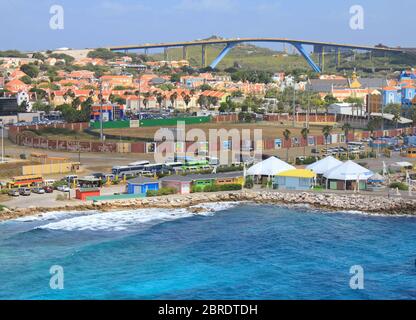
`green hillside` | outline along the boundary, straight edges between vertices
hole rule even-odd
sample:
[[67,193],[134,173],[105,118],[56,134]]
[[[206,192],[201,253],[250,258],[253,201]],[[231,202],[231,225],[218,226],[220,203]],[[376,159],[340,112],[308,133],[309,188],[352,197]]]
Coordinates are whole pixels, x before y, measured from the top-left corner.
[[[238,65],[246,69],[255,69],[275,72],[279,70],[291,70],[301,68],[308,68],[306,61],[298,55],[284,55],[280,52],[274,51],[270,49],[251,45],[242,44],[235,47],[228,54],[219,64],[217,68],[221,70]],[[202,54],[201,46],[191,46],[187,48],[187,54],[188,60],[193,67],[202,67]],[[209,65],[217,56],[220,53],[224,46],[216,45],[210,45],[206,47],[206,64]],[[182,48],[170,48],[168,51],[168,60],[182,60]],[[164,53],[154,54],[153,57],[157,60],[164,60]]]
[[[246,69],[262,70],[274,72],[281,71],[289,72],[295,69],[311,70],[306,61],[299,54],[293,54],[293,48],[288,46],[290,54],[286,54],[271,49],[248,44],[240,44],[233,48],[218,65],[216,69],[223,70],[230,67],[236,66]],[[325,72],[351,72],[354,68],[364,74],[388,73],[416,66],[416,55],[394,54],[385,54],[371,55],[365,52],[356,53],[354,58],[352,52],[344,54],[341,59],[341,63],[337,65],[337,57],[335,53],[325,55]],[[201,46],[189,46],[187,49],[187,59],[193,67],[202,68],[201,62],[202,54]],[[224,47],[223,45],[206,45],[206,64],[207,66],[214,60]],[[168,60],[182,60],[182,48],[168,48]],[[164,53],[159,53],[151,56],[157,60],[164,60]],[[312,55],[313,60],[318,64],[318,56]]]

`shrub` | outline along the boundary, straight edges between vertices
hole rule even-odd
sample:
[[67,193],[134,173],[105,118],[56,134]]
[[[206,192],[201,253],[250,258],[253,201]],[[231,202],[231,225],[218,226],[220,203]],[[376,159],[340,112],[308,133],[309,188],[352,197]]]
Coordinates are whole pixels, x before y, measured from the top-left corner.
[[389,188],[396,189],[398,188],[399,190],[406,191],[408,190],[408,185],[404,184],[406,183],[398,182],[394,182],[389,185]]
[[68,199],[68,195],[66,194],[59,194],[56,196],[56,200],[59,201],[64,201]]
[[215,185],[208,185],[204,187],[203,190],[205,192],[215,192],[220,190],[219,186]]
[[6,188],[2,188],[4,189],[1,189],[0,193],[3,194],[8,194],[8,193],[10,189]]
[[146,196],[149,197],[160,196],[173,194],[177,193],[177,190],[175,188],[171,187],[164,187],[157,190],[149,190],[146,192]]
[[244,187],[249,189],[253,188],[254,184],[253,178],[250,176],[251,177],[247,177],[245,181]]
[[242,185],[240,184],[224,184],[226,185],[222,185],[218,186],[220,191],[227,191],[236,190],[240,190],[242,189]]
[[162,195],[168,195],[177,193],[177,190],[175,188],[171,187],[162,187],[162,188],[158,190],[158,194],[159,196]]
[[147,190],[146,195],[148,197],[153,197],[158,195],[158,191],[156,190]]
[[191,193],[193,193],[202,192],[203,190],[201,186],[192,186],[191,189]]
[[55,181],[52,186],[55,190],[56,189],[60,186],[65,186],[69,184],[65,181],[63,180],[59,180],[61,181]]

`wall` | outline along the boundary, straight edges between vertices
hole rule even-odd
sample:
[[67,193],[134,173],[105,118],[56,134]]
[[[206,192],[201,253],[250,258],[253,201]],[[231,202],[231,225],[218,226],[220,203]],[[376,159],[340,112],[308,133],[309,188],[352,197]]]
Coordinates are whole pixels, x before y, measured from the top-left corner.
[[[22,134],[26,127],[10,127],[8,131],[10,140],[19,145],[36,148],[53,150],[77,152],[107,152],[130,153],[147,153],[146,148],[147,142],[142,141],[136,142],[110,142],[88,141],[71,141],[51,139]],[[299,137],[293,137],[289,140],[285,140],[283,137],[269,138],[262,141],[263,150],[271,150],[275,149],[275,139],[281,139],[281,148],[300,147],[308,146],[308,140]],[[374,131],[372,134],[374,137],[389,136],[395,136],[403,134],[411,135],[416,133],[416,127],[412,128],[405,128],[381,131]],[[348,141],[357,141],[363,138],[368,138],[371,134],[371,132],[350,132],[348,135]],[[323,135],[318,135],[314,136],[310,135],[309,138],[313,138],[313,144],[309,144],[309,146],[317,146],[325,144]],[[73,130],[81,130],[88,127],[88,123],[83,123],[79,124],[67,124],[59,127],[66,127]],[[331,139],[332,143],[341,143],[346,140],[343,133],[331,135]],[[216,145],[210,145],[208,150],[217,151],[222,151],[223,146],[219,143]],[[29,126],[39,128],[42,126]],[[193,143],[188,142],[187,147]]]
[[77,163],[53,163],[49,164],[33,165],[23,166],[22,169],[22,175],[42,175],[46,174],[67,173],[73,171],[74,167],[78,165]]

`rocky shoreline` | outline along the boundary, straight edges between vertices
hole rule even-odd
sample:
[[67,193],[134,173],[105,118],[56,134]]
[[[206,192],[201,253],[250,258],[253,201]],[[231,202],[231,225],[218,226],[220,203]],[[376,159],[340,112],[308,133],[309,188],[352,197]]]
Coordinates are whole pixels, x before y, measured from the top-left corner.
[[5,220],[54,211],[79,211],[98,210],[104,212],[113,211],[119,209],[162,208],[188,208],[193,212],[198,213],[198,211],[203,209],[193,206],[204,203],[235,202],[249,202],[261,204],[306,205],[319,209],[338,211],[362,211],[370,214],[411,215],[416,215],[416,200],[397,198],[390,198],[378,196],[371,196],[359,194],[338,194],[322,193],[300,192],[295,193],[268,191],[257,191],[246,190],[237,192],[197,193],[186,195],[177,195],[149,198],[145,198],[78,204],[69,204],[61,206],[51,207],[39,207],[8,209],[6,208],[0,212],[0,220]]

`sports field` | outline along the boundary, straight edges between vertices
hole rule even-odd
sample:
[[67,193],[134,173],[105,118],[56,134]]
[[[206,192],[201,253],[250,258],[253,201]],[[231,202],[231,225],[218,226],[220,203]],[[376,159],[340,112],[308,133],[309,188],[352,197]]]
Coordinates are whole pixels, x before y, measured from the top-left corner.
[[[292,123],[270,122],[244,123],[227,123],[223,122],[221,123],[207,123],[195,125],[186,125],[185,129],[187,133],[191,129],[202,129],[208,138],[209,129],[223,129],[227,130],[236,129],[241,133],[243,129],[249,129],[252,136],[255,129],[262,129],[262,137],[265,139],[283,138],[283,132],[285,129],[289,129],[292,137],[300,137],[303,124],[298,123],[296,127],[292,127]],[[152,139],[155,135],[156,131],[160,129],[160,127],[144,127],[140,128],[105,129],[103,134],[118,136],[147,139]],[[322,128],[329,123],[324,124],[310,125],[310,135],[322,135]],[[339,129],[333,129],[332,133],[336,133],[342,131]],[[177,128],[175,127],[165,127],[168,128]]]

